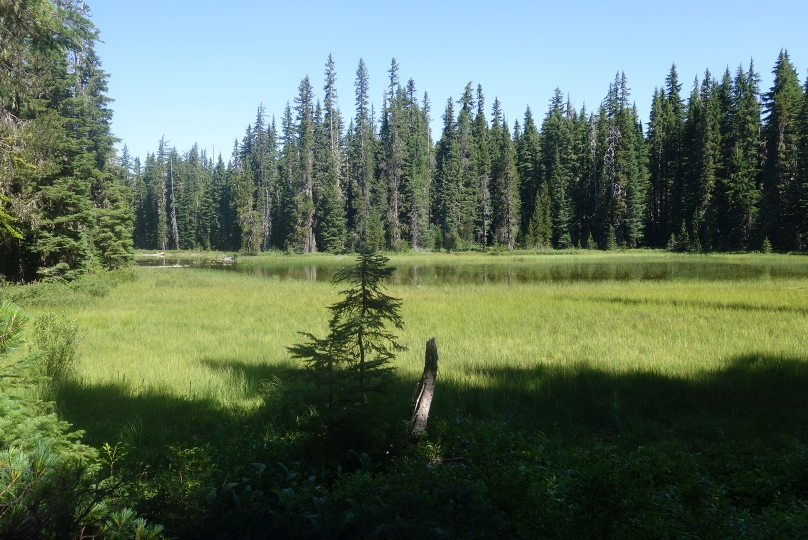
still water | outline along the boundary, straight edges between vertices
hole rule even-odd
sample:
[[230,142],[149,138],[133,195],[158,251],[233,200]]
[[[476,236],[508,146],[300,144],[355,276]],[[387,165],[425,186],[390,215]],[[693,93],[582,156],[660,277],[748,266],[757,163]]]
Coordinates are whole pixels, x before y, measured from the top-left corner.
[[[398,264],[390,282],[397,284],[463,284],[557,282],[654,280],[740,280],[808,278],[808,259],[781,264],[774,264],[762,262],[712,259],[708,257],[694,257],[685,259],[679,258],[673,260],[637,258],[634,262],[630,258],[609,262],[587,260],[555,262],[549,259],[512,260],[501,263],[479,263],[463,262],[456,264],[429,263],[425,264]],[[191,259],[165,258],[139,258],[138,263],[142,266],[175,266],[232,271],[263,278],[290,279],[310,281],[331,281],[337,269],[353,263],[353,258],[348,257],[326,264],[307,264],[305,260],[291,258],[287,261],[275,259],[265,260],[245,257],[240,261],[238,257],[234,260],[218,261]]]

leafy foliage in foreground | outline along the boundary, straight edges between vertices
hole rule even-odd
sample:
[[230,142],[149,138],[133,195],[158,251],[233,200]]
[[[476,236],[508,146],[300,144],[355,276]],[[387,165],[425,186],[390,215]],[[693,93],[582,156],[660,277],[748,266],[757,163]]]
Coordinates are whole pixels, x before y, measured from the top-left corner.
[[[203,519],[204,530],[185,535],[180,528],[172,532],[182,537],[273,538],[526,538],[797,538],[808,533],[807,481],[802,472],[808,464],[808,446],[788,440],[779,445],[742,445],[729,441],[715,443],[703,452],[670,440],[644,445],[631,438],[569,442],[558,432],[548,435],[514,430],[507,422],[457,418],[439,425],[430,439],[391,458],[380,454],[354,453],[344,469],[332,470],[296,460],[295,443],[279,438],[246,437],[238,442],[251,444],[250,462],[218,479],[204,501],[197,498],[196,519]],[[184,452],[207,458],[211,473],[217,452],[210,448],[189,448]],[[161,507],[165,515],[184,507]]]

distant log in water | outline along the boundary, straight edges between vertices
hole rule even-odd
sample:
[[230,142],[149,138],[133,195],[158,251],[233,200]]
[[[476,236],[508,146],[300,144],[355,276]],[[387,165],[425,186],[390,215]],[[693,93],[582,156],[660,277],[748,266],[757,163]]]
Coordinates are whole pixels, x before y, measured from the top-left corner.
[[430,407],[434,395],[436,383],[436,377],[438,369],[438,356],[435,338],[433,337],[426,342],[425,361],[425,365],[422,377],[417,386],[413,398],[413,410],[409,436],[411,440],[417,440],[426,429]]

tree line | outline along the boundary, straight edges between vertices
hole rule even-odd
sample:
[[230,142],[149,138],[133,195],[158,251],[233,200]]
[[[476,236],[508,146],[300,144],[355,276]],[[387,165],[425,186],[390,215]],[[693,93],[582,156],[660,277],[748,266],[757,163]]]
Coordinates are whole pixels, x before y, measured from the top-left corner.
[[335,63],[330,55],[325,67],[322,101],[316,98],[311,79],[304,77],[292,105],[287,104],[278,127],[261,106],[242,139],[236,141],[229,161],[214,160],[196,146],[181,155],[164,141],[142,163],[124,151],[121,162],[133,194],[136,247],[154,249],[284,250],[302,252],[366,249],[483,249],[493,246],[534,249],[581,247],[593,249],[646,246],[683,250],[804,250],[808,245],[808,160],[800,157],[808,155],[808,80],[803,88],[786,51],[781,52],[774,67],[774,86],[764,94],[753,63],[716,78],[707,70],[685,98],[675,65],[654,93],[649,121],[644,128],[630,94],[625,73],[618,73],[596,111],[577,110],[557,88],[542,119],[536,119],[531,108],[511,125],[496,97],[488,115],[482,87],[467,84],[458,100],[448,98],[443,113],[443,128],[436,143],[429,128],[431,105],[428,94],[418,95],[414,81],[401,82],[397,60],[392,59],[380,112],[368,99],[369,73],[361,59],[355,75],[355,113],[346,126],[337,101]]

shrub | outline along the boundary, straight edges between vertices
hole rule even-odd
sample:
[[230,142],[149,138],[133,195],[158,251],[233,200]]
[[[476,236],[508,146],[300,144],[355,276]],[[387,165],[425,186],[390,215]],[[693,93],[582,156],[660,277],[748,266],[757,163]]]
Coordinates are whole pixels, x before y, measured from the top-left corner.
[[50,313],[44,315],[37,319],[33,336],[33,342],[41,354],[40,359],[45,374],[53,382],[57,383],[65,378],[74,368],[78,355],[77,348],[81,338],[76,323],[67,319],[64,315],[60,316]]

